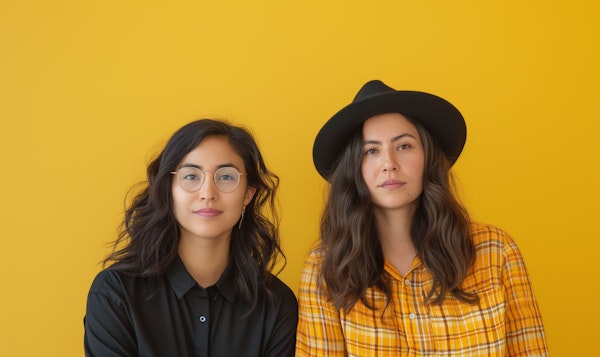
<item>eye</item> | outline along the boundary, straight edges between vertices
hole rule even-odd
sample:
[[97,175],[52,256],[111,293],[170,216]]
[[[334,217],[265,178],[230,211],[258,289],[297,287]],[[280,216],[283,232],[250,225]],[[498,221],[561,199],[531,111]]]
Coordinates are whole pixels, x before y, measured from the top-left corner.
[[225,167],[216,171],[216,180],[219,182],[230,182],[234,183],[238,181],[239,179],[239,171],[232,167]]
[[194,181],[202,181],[202,173],[199,169],[186,167],[187,168],[182,168],[179,172],[179,174],[180,180],[185,181],[191,182]]
[[373,155],[377,153],[378,151],[377,149],[373,148],[368,148],[370,149],[366,149],[365,154],[366,155]]
[[408,150],[412,148],[412,145],[408,144],[402,144],[398,146],[397,150],[400,151]]
[[184,180],[189,181],[195,181],[200,180],[200,177],[197,175],[192,173],[188,173],[182,176],[183,181]]
[[234,181],[235,179],[235,177],[233,175],[229,174],[222,174],[218,176],[218,180],[221,181]]

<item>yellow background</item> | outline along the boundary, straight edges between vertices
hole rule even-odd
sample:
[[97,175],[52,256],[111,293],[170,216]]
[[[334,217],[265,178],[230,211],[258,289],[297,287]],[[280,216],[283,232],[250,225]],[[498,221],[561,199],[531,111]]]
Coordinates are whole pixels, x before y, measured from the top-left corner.
[[126,190],[144,178],[145,165],[179,126],[201,117],[223,117],[252,128],[272,169],[281,177],[282,238],[289,261],[281,277],[296,291],[303,257],[316,238],[325,185],[311,164],[312,139],[325,120],[350,101],[363,83],[375,77],[398,89],[430,90],[459,106],[468,124],[468,142],[455,170],[461,181],[464,200],[475,218],[502,226],[516,239],[525,257],[543,315],[552,356],[589,356],[596,353],[600,326],[600,236],[597,229],[600,175],[600,138],[599,6],[597,1],[321,1],[162,1],[0,0],[0,356],[82,356],[83,318],[87,291],[120,221]]

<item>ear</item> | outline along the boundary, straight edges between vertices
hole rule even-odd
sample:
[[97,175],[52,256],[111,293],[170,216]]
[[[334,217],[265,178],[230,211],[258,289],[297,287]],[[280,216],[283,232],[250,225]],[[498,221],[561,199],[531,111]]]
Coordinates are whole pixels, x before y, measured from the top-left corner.
[[256,192],[256,188],[251,186],[248,186],[246,190],[245,196],[244,199],[244,206],[247,206],[250,202],[254,196],[255,192]]

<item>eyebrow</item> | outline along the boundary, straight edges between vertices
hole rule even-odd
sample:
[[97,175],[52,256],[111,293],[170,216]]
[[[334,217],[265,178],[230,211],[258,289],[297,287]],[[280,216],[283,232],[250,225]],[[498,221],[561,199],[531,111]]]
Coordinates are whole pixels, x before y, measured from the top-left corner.
[[[415,139],[417,138],[411,134],[407,133],[404,133],[394,137],[389,141],[393,143],[405,137],[409,137]],[[376,144],[381,145],[382,143],[381,141],[375,140],[368,140],[363,143],[364,144]]]
[[[203,169],[202,166],[190,163],[186,163],[182,165],[181,164],[181,168],[186,167],[191,167],[196,168],[201,170]],[[232,167],[238,169],[239,172],[239,168],[235,165],[231,163],[226,163],[217,166],[216,169],[218,169],[226,167]]]

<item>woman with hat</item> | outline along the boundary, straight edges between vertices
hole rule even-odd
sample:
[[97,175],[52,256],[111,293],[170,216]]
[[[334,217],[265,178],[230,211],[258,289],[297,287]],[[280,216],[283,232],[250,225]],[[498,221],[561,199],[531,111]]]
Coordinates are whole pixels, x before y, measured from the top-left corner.
[[296,356],[430,356],[434,355],[463,356],[546,356],[547,352],[543,325],[523,259],[513,239],[505,232],[497,227],[472,221],[453,191],[450,169],[461,153],[466,137],[466,127],[462,115],[452,104],[437,96],[423,92],[394,90],[380,81],[370,81],[361,88],[353,102],[338,112],[322,128],[314,141],[313,158],[317,170],[330,184],[329,195],[321,222],[319,246],[309,254],[304,265],[299,292],[299,315]]
[[202,119],[183,126],[170,139],[162,151],[147,167],[148,179],[127,209],[119,237],[115,243],[116,250],[105,259],[110,266],[98,274],[89,291],[86,310],[84,343],[86,356],[294,356],[297,315],[297,302],[293,292],[271,272],[278,258],[283,256],[280,246],[275,205],[278,177],[267,168],[256,143],[249,131],[220,120]]

